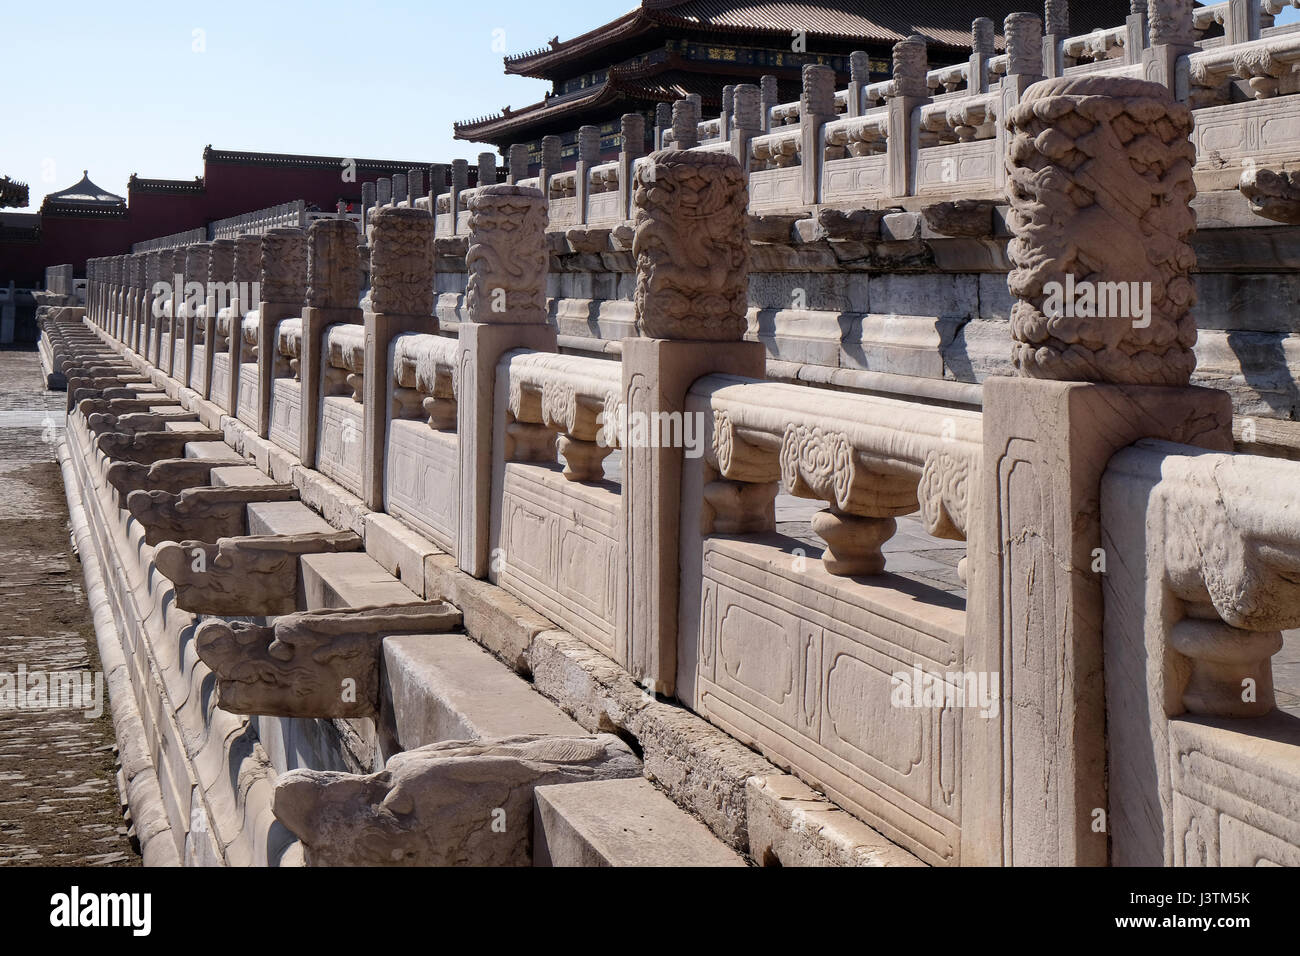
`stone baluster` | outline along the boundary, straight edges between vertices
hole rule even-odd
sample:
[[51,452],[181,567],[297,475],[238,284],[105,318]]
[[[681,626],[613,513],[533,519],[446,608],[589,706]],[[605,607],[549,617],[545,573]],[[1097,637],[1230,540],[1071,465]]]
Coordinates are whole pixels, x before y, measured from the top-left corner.
[[184,332],[183,363],[179,379],[184,386],[193,387],[201,357],[197,354],[199,329],[198,323],[200,306],[205,305],[210,249],[210,242],[190,244],[186,249],[184,270],[185,284],[185,293],[182,305]]
[[[459,496],[460,520],[457,538],[457,566],[475,577],[485,577],[489,570],[491,478],[494,458],[493,445],[497,396],[496,368],[501,357],[509,349],[524,348],[547,352],[556,352],[556,330],[547,323],[546,279],[549,263],[546,241],[547,203],[543,190],[511,185],[496,185],[478,192],[471,201],[470,240],[466,260],[469,275],[466,298],[468,320],[459,325],[458,388]],[[543,183],[549,169],[544,144]]]
[[130,348],[142,356],[146,350],[144,340],[147,317],[145,313],[145,299],[147,287],[145,281],[146,253],[135,253],[130,256],[131,291],[128,304],[130,323],[128,339]]
[[[622,372],[623,405],[628,417],[655,424],[684,414],[687,389],[701,376],[717,372],[762,378],[766,353],[760,342],[745,342],[749,252],[746,175],[736,157],[728,153],[666,150],[652,154],[639,166],[635,185],[636,335],[623,341]],[[618,619],[618,640],[626,655],[626,666],[649,689],[670,695],[675,687],[679,570],[678,540],[683,449],[652,440],[647,447],[624,447],[622,501],[626,555]]]
[[760,80],[760,89],[762,112],[762,133],[770,133],[772,128],[771,113],[772,109],[779,104],[779,89],[777,77],[770,75],[763,75]]
[[527,145],[523,144],[513,144],[509,147],[508,158],[509,169],[508,184],[519,185],[523,180],[528,178],[529,157]]
[[665,148],[663,138],[666,131],[672,127],[672,104],[665,102],[656,103],[654,141],[655,150]]
[[[309,227],[306,238],[306,288],[297,369],[302,397],[298,455],[304,467],[316,467],[321,431],[320,406],[326,391],[324,379],[325,331],[332,324],[364,324],[364,317],[359,302],[361,294],[361,265],[357,252],[358,233],[347,220],[318,220]],[[372,223],[377,229],[384,216],[392,214],[392,209],[377,211]],[[272,338],[272,352],[277,343]]]
[[893,90],[887,102],[888,195],[895,198],[912,195],[915,191],[915,173],[917,161],[913,123],[920,106],[930,101],[926,75],[928,69],[925,39],[915,34],[906,40],[896,43],[893,48]]
[[261,294],[262,248],[263,236],[244,234],[235,239],[234,276],[239,297],[230,317],[230,332],[227,344],[229,370],[226,395],[214,396],[214,401],[220,405],[224,401],[224,409],[231,415],[237,415],[239,404],[239,384],[242,362],[254,360],[254,356],[245,357],[242,328],[245,317],[260,305]]
[[385,491],[383,482],[389,389],[392,375],[389,363],[391,344],[395,336],[409,332],[435,333],[439,326],[434,310],[434,223],[431,215],[420,209],[393,209],[376,216],[372,248],[372,280],[369,309],[363,313],[366,341],[362,389],[363,415],[362,500],[375,511],[383,508]]
[[395,206],[400,206],[404,204],[408,197],[408,185],[406,173],[395,173],[392,178],[392,204]]
[[415,208],[416,200],[425,194],[424,177],[424,171],[419,168],[412,168],[407,172],[408,202],[411,208]]
[[[1159,84],[1095,73],[1032,86],[1004,119],[1008,129],[1010,290],[1017,299],[1010,316],[1016,377],[990,377],[984,384],[984,466],[969,539],[971,641],[965,651],[967,669],[1001,675],[1000,719],[964,721],[962,864],[1105,865],[1108,834],[1094,827],[1096,808],[1107,808],[1102,643],[1103,569],[1128,558],[1100,551],[1099,486],[1112,454],[1142,438],[1157,438],[1210,448],[1232,449],[1231,401],[1225,392],[1187,387],[1194,364],[1193,213],[1191,114]],[[1130,285],[1114,315],[1076,317],[1075,302],[1101,282]],[[1143,165],[1132,164],[1131,149],[1141,141]]]
[[987,93],[989,89],[989,74],[988,63],[995,53],[995,34],[993,21],[985,16],[972,20],[972,52],[968,67],[968,93]]
[[1142,62],[1144,55],[1144,50],[1148,43],[1147,28],[1147,0],[1130,0],[1130,12],[1125,21],[1125,61],[1128,65]]
[[734,119],[730,142],[730,153],[737,159],[748,180],[751,140],[762,132],[762,111],[761,92],[758,86],[753,84],[741,84],[736,87],[734,98]]
[[847,108],[846,115],[853,117],[859,116],[863,114],[862,93],[863,89],[870,84],[870,55],[864,51],[855,51],[850,54],[850,79],[847,91]]
[[110,274],[111,280],[109,300],[110,306],[108,331],[113,338],[121,340],[121,304],[122,290],[123,256],[111,256]]
[[184,296],[184,270],[186,247],[180,246],[165,251],[162,261],[170,286],[163,321],[163,327],[168,337],[166,350],[161,353],[161,368],[170,376],[179,377],[176,360],[178,339],[183,332],[183,313],[181,308]]
[[580,127],[578,134],[578,161],[576,166],[575,181],[579,222],[586,224],[589,220],[588,206],[590,194],[590,170],[599,163],[600,145],[600,130],[597,125],[587,124]]
[[645,117],[639,113],[627,113],[622,115],[620,123],[619,186],[619,215],[622,220],[631,219],[632,183],[633,171],[636,160],[645,155]]
[[722,90],[722,101],[719,119],[719,137],[724,142],[729,141],[734,107],[734,85],[725,85]]
[[560,136],[550,135],[542,138],[542,148],[541,165],[538,185],[549,204],[551,178],[562,170],[562,142]]
[[157,368],[161,368],[160,354],[162,309],[164,299],[162,283],[167,281],[164,271],[163,251],[155,250],[147,254],[146,265],[146,284],[147,288],[145,318],[147,323],[146,344],[146,356],[149,362]]
[[1194,27],[1193,0],[1148,0],[1148,26],[1149,44],[1143,52],[1143,76],[1147,80],[1164,84],[1173,92],[1176,88],[1178,58],[1195,51],[1196,37]]
[[802,185],[803,203],[811,205],[820,202],[824,149],[823,125],[836,119],[834,98],[836,81],[835,71],[830,67],[818,64],[805,64],[802,71],[802,88],[800,104],[800,122]]
[[387,178],[381,178],[376,181],[377,195],[377,203],[379,207],[387,206],[390,202],[393,192],[393,184],[391,179]]
[[1069,0],[1044,0],[1044,35],[1042,39],[1042,71],[1046,77],[1058,77],[1062,75],[1065,65],[1063,41],[1070,36]]
[[[1008,116],[1030,85],[1043,79],[1043,58],[1042,25],[1039,16],[1027,13],[1013,13],[1004,22],[1008,67],[999,89],[1000,103],[997,114],[1000,118]],[[1005,123],[999,121],[996,125],[997,155],[1006,156],[1009,143],[1008,131]],[[1007,182],[1007,164],[997,163],[994,170],[994,180],[1000,187]]]
[[[277,346],[276,335],[279,324],[283,319],[302,316],[307,290],[307,233],[299,227],[279,226],[268,230],[262,237],[261,252],[260,301],[258,313],[257,352],[257,404],[255,421],[244,421],[263,438],[269,438],[271,403]],[[338,223],[347,220],[323,220]]]
[[694,103],[688,99],[680,99],[673,103],[673,119],[672,123],[673,137],[673,149],[692,149],[698,145],[698,133],[699,115],[696,111]]
[[[211,244],[209,258],[205,310],[206,332],[202,357],[203,369],[203,380],[202,395],[207,401],[212,399],[212,379],[215,356],[219,346],[218,325],[219,314],[223,309],[230,308],[232,322],[239,303],[239,296],[234,274],[235,267],[236,241],[231,239],[215,239]],[[226,343],[227,353],[230,346]]]
[[497,168],[497,154],[490,151],[484,151],[477,155],[477,187],[497,184],[498,175]]
[[362,225],[363,233],[368,239],[369,233],[369,224],[370,220],[376,200],[376,185],[373,181],[362,184]]
[[452,162],[449,202],[452,223],[451,234],[456,235],[461,233],[459,219],[460,194],[468,189],[468,161],[463,159],[457,159]]

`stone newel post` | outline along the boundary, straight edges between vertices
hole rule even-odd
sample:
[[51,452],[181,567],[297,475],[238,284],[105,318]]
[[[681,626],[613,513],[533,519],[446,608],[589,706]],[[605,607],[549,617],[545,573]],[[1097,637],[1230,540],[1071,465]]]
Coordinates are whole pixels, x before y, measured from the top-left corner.
[[1045,0],[1043,26],[1042,51],[1043,73],[1049,77],[1060,77],[1064,68],[1063,41],[1069,37],[1070,21],[1069,0]]
[[168,281],[164,268],[170,264],[170,254],[159,251],[148,252],[146,267],[146,283],[147,287],[146,308],[146,317],[148,325],[147,354],[148,360],[157,368],[161,368],[160,348],[162,333],[162,318],[160,314],[163,297],[154,290],[159,283]]
[[894,89],[887,102],[888,170],[888,192],[890,197],[903,197],[915,193],[916,145],[916,130],[913,119],[918,107],[930,101],[926,77],[928,66],[925,40],[917,35],[895,44],[893,48],[893,71]]
[[[281,320],[301,315],[307,289],[307,250],[306,233],[298,227],[275,227],[262,236],[261,254],[260,301],[258,323],[256,410],[255,420],[247,421],[246,402],[240,401],[239,416],[263,438],[269,437],[271,397],[276,346],[276,330]],[[241,382],[241,393],[248,387]]]
[[234,275],[240,298],[233,308],[230,320],[230,333],[228,342],[229,370],[226,395],[213,397],[217,403],[225,402],[224,408],[231,415],[237,414],[239,398],[239,381],[241,357],[243,353],[242,338],[243,321],[247,314],[260,305],[261,259],[262,235],[241,235],[235,242]]
[[[972,573],[966,669],[998,673],[1002,696],[998,719],[964,720],[963,864],[1105,865],[1108,835],[1095,824],[1107,806],[1102,637],[1102,586],[1105,563],[1128,559],[1100,552],[1100,479],[1113,453],[1142,438],[1160,438],[1214,449],[1231,450],[1231,404],[1226,392],[1188,387],[1195,333],[1189,272],[1196,262],[1187,241],[1193,231],[1190,114],[1160,85],[1122,77],[1086,76],[1041,81],[1007,114],[1011,273],[1013,354],[1020,376],[985,381],[983,495],[970,538]],[[1105,315],[1086,314],[1105,300]]]
[[129,318],[128,341],[129,347],[138,353],[144,353],[143,336],[146,318],[144,314],[145,282],[145,253],[136,253],[129,256],[130,293],[128,299],[128,314]]
[[196,351],[197,345],[197,322],[199,306],[205,302],[210,250],[210,243],[203,242],[189,245],[186,249],[184,263],[184,286],[182,293],[183,341],[183,365],[179,379],[184,386],[193,387],[197,365]]
[[[659,423],[661,413],[681,417],[689,387],[701,376],[717,372],[762,378],[765,368],[765,348],[759,343],[741,341],[746,329],[748,270],[747,190],[744,172],[732,154],[665,150],[652,154],[639,166],[635,186],[636,328],[640,337],[623,341],[622,366],[623,407],[629,422],[644,416],[647,423]],[[624,515],[625,579],[621,592],[617,634],[630,672],[648,688],[670,695],[675,689],[679,582],[678,553],[683,448],[649,446],[624,448],[622,506]]]
[[[408,332],[437,332],[438,324],[434,311],[434,219],[426,210],[405,207],[380,210],[373,222],[371,308],[364,312],[365,340],[363,387],[363,499],[368,507],[378,510],[384,506],[384,443],[387,425],[390,344],[395,336]],[[350,289],[354,280],[349,277],[346,284]],[[330,274],[335,274],[331,260]],[[355,254],[347,260],[355,262]]]
[[203,353],[203,398],[212,399],[212,378],[215,356],[218,344],[218,319],[221,309],[229,307],[233,310],[238,305],[238,293],[233,285],[235,264],[236,240],[218,239],[211,244],[206,302],[206,330]]
[[469,275],[466,298],[468,320],[459,326],[458,389],[457,421],[460,463],[459,492],[458,567],[476,577],[486,577],[489,567],[490,505],[494,443],[505,444],[505,414],[496,415],[496,367],[503,352],[520,347],[547,352],[556,352],[556,332],[547,322],[546,278],[549,265],[545,231],[547,222],[546,200],[540,189],[501,184],[478,191],[470,202],[470,238],[466,261]]
[[[299,435],[299,458],[304,466],[315,468],[320,435],[320,407],[324,392],[323,369],[323,336],[327,326],[338,323],[363,324],[363,316],[359,303],[361,292],[361,264],[357,252],[358,232],[350,221],[321,219],[312,223],[307,234],[307,279],[306,302],[302,315],[302,334],[299,357],[299,376],[302,399],[302,417]],[[362,385],[368,387],[372,384],[367,376]],[[379,212],[372,222],[387,214]]]
[[1149,44],[1143,51],[1143,75],[1147,80],[1163,84],[1172,91],[1176,85],[1178,59],[1196,50],[1193,14],[1194,0],[1148,0],[1148,30]]
[[993,21],[985,16],[972,20],[972,53],[969,61],[968,74],[969,79],[968,88],[971,93],[988,93],[988,61],[995,55],[995,34]]
[[636,160],[645,154],[645,119],[641,114],[635,113],[622,114],[620,127],[619,182],[619,219],[630,219],[632,196],[632,172]]

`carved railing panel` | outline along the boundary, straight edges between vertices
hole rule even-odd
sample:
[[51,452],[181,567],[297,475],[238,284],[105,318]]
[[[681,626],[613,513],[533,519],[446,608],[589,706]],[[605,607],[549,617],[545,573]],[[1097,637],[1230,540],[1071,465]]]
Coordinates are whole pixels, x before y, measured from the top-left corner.
[[328,326],[323,337],[321,357],[322,387],[317,465],[320,471],[357,496],[362,494],[362,459],[364,453],[362,395],[365,360],[365,330],[363,326],[343,323]]
[[1300,719],[1275,710],[1271,658],[1282,646],[1281,631],[1300,626],[1300,463],[1247,455],[1205,452],[1172,442],[1142,441],[1112,457],[1101,486],[1105,607],[1105,673],[1109,751],[1109,819],[1113,863],[1124,865],[1298,864],[1300,852]]

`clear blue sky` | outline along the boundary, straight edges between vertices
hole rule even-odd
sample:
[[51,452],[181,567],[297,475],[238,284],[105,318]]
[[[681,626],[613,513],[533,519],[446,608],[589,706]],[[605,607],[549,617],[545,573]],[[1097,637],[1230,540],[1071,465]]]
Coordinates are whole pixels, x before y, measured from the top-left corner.
[[[14,1],[4,5],[0,56],[6,88],[0,173],[28,183],[34,209],[46,194],[76,183],[85,168],[99,186],[124,196],[129,175],[187,180],[202,174],[201,150],[207,143],[222,148],[434,162],[475,157],[484,146],[452,140],[452,122],[540,100],[549,83],[503,74],[502,53],[522,52],[583,33],[637,6],[637,0],[446,2],[227,0],[215,3],[139,0],[123,3]],[[195,30],[202,30],[205,52],[195,52]]]
[[[423,3],[268,0],[223,0],[217,3],[140,0],[120,3],[14,0],[5,6],[0,54],[6,84],[4,141],[0,147],[0,174],[28,182],[34,208],[47,193],[74,184],[86,167],[97,185],[125,196],[128,175],[189,180],[202,173],[201,150],[208,142],[221,148],[422,161],[473,160],[481,146],[452,140],[452,122],[540,100],[548,83],[502,73],[502,51],[516,53],[542,46],[553,36],[569,39],[634,8],[638,0],[512,0]],[[1288,8],[1278,20],[1286,23],[1300,15]]]

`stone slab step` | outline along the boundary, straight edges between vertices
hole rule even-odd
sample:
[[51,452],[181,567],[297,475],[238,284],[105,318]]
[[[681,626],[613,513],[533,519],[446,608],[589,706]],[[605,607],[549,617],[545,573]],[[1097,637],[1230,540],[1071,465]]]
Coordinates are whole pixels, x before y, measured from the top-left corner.
[[422,599],[390,574],[372,558],[362,552],[339,552],[304,555],[300,562],[301,590],[307,610],[402,604],[422,603]]
[[190,458],[218,460],[241,464],[246,463],[244,458],[223,442],[219,441],[203,441],[201,442],[188,442],[185,447],[185,457]]
[[327,522],[305,505],[294,501],[256,502],[247,505],[248,530],[250,535],[284,535],[329,532],[335,530]]
[[538,787],[534,792],[534,866],[745,866],[745,860],[715,837],[705,825],[692,817],[644,778],[624,779]]
[[180,432],[206,432],[213,431],[208,426],[197,420],[197,416],[189,420],[170,420],[164,423],[164,430]]
[[212,469],[210,476],[210,485],[217,487],[243,487],[279,484],[255,466],[251,465],[232,465]]
[[390,731],[396,739],[397,748],[407,750],[444,740],[466,740],[527,734],[582,735],[587,732],[547,698],[535,691],[530,684],[468,637],[453,633],[430,635],[400,635],[387,637],[383,643],[383,661]]

